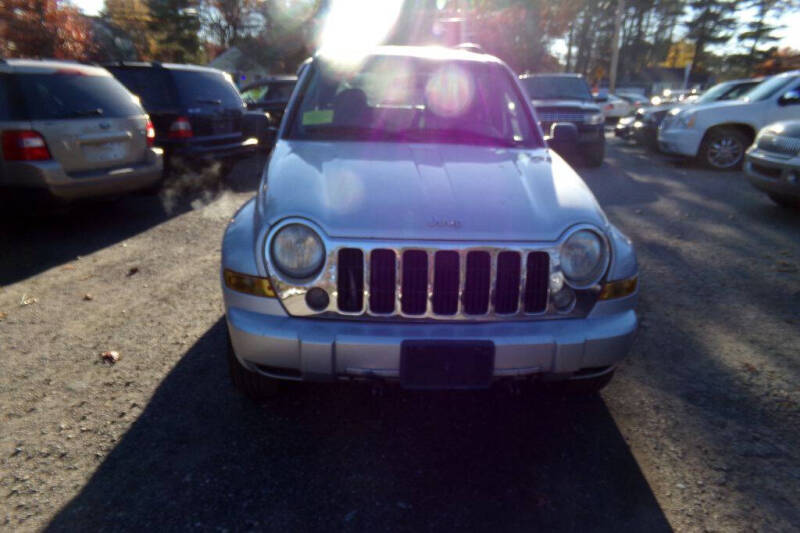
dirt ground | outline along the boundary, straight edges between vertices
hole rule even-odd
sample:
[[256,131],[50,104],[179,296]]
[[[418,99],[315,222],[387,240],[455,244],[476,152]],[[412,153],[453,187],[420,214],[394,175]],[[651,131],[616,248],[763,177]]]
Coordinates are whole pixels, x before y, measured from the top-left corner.
[[[0,530],[97,530],[320,531],[341,530],[438,531],[459,529],[481,531],[792,531],[800,521],[800,212],[778,208],[747,184],[742,174],[704,171],[611,139],[603,167],[581,171],[611,219],[636,242],[641,267],[641,328],[632,351],[607,389],[594,398],[567,399],[536,392],[516,397],[501,389],[477,393],[410,393],[394,390],[375,398],[366,386],[296,385],[275,401],[256,406],[230,387],[225,360],[225,332],[218,278],[220,240],[229,217],[254,193],[263,159],[243,160],[215,193],[186,181],[183,193],[159,197],[131,196],[112,203],[82,206],[63,216],[40,219],[15,218],[0,223]],[[112,349],[120,354],[116,364],[105,363],[98,354]]]

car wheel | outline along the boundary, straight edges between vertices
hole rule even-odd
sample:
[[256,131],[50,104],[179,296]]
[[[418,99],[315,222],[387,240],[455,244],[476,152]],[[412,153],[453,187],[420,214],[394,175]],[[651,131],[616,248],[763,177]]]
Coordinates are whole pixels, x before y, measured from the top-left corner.
[[271,378],[258,374],[247,369],[240,363],[235,354],[228,334],[227,358],[231,380],[235,388],[250,399],[257,401],[265,400],[276,396],[280,391],[281,384],[279,380]]
[[710,169],[719,170],[731,170],[740,168],[744,158],[745,151],[750,142],[746,135],[734,129],[728,128],[717,128],[708,133],[703,141],[700,151],[700,158],[703,164]]
[[774,202],[782,207],[793,208],[800,207],[800,201],[796,198],[789,196],[780,194],[772,193],[768,193],[768,195]]
[[593,168],[599,167],[603,164],[605,153],[605,147],[604,143],[597,145],[592,147],[588,149],[584,156],[584,161],[587,166]]

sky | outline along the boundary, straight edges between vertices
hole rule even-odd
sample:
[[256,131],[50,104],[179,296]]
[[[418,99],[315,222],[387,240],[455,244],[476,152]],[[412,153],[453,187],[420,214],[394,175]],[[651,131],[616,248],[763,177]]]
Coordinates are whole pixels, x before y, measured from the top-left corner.
[[[800,11],[796,11],[782,17],[780,22],[786,27],[775,34],[781,37],[781,41],[777,44],[781,47],[787,46],[800,51],[800,31],[796,30],[800,27]],[[73,4],[82,9],[84,13],[91,15],[95,15],[103,8],[104,0],[72,0]]]

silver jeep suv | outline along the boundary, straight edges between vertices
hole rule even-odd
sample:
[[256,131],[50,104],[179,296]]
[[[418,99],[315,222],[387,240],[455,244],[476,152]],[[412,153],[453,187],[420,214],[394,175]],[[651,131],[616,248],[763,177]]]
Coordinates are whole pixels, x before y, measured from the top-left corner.
[[274,393],[280,380],[362,380],[397,383],[408,389],[482,389],[497,381],[560,380],[569,388],[598,389],[609,380],[618,362],[625,356],[635,333],[638,267],[632,243],[611,224],[584,182],[547,142],[577,142],[574,124],[556,124],[552,140],[544,138],[527,96],[509,67],[490,55],[438,48],[382,47],[353,65],[336,56],[320,55],[305,69],[289,104],[256,197],[242,207],[228,227],[222,245],[221,279],[230,343],[228,361],[234,384],[252,397]]
[[162,173],[162,150],[152,146],[154,131],[147,115],[135,97],[105,69],[72,62],[0,59],[0,135],[3,139],[0,154],[0,186],[6,198],[27,195],[65,201],[98,196],[115,195],[152,186],[160,180]]

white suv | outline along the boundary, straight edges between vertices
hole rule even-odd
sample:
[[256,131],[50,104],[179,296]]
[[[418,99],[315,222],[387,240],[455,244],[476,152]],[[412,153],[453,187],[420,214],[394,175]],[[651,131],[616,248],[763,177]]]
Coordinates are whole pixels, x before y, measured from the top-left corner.
[[737,168],[741,166],[746,148],[753,143],[756,133],[763,127],[779,120],[800,119],[800,107],[796,99],[784,97],[789,93],[800,88],[800,70],[777,75],[761,83],[739,100],[714,102],[708,104],[674,109],[659,126],[658,139],[659,147],[664,152],[698,158],[702,163],[711,168],[720,170]]

